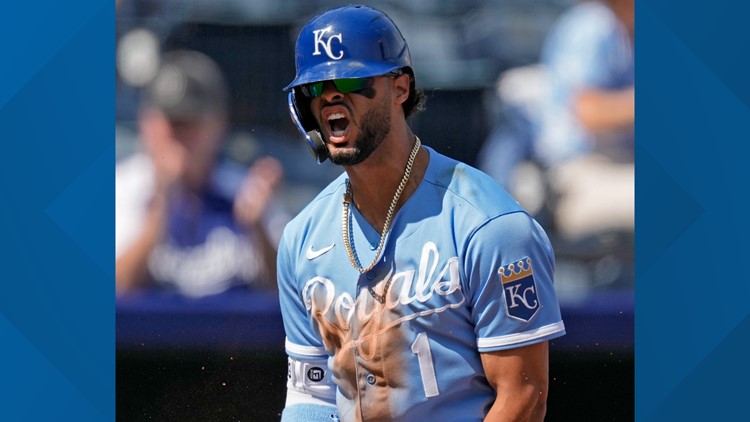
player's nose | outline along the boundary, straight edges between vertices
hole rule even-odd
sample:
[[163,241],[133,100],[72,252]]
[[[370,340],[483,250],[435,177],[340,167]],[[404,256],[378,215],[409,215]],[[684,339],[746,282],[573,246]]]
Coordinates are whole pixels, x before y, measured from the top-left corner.
[[331,102],[343,98],[343,95],[338,89],[332,81],[325,81],[323,85],[323,89],[321,97],[327,102]]

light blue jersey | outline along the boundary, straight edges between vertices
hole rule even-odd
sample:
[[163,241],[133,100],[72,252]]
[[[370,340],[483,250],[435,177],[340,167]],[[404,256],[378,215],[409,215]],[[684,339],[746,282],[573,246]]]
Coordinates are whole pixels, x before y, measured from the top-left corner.
[[[431,159],[421,184],[395,217],[380,261],[371,271],[361,274],[351,266],[342,238],[342,199],[347,185],[344,173],[319,194],[286,228],[279,247],[278,272],[281,305],[287,338],[286,352],[297,362],[314,362],[327,357],[327,367],[304,366],[305,385],[312,388],[315,383],[336,382],[335,397],[341,421],[378,420],[409,421],[482,421],[496,397],[484,374],[479,353],[520,347],[562,336],[565,331],[553,285],[554,254],[544,230],[489,176],[426,147]],[[360,263],[371,263],[379,242],[379,232],[370,226],[355,207],[351,207],[351,235]]]

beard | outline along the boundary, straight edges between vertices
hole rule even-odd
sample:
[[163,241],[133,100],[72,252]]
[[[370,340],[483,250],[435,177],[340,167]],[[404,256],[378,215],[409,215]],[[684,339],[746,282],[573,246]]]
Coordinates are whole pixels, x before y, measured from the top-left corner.
[[329,158],[333,164],[350,166],[358,164],[362,162],[372,154],[383,141],[390,132],[391,126],[390,108],[387,96],[383,96],[383,99],[366,113],[365,113],[361,120],[360,135],[355,139],[353,151],[339,151],[334,154],[329,151]]

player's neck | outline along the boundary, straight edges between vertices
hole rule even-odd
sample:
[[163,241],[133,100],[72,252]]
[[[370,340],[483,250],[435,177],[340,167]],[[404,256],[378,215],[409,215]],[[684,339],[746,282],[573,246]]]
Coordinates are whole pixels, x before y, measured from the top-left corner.
[[[350,180],[352,193],[352,203],[373,228],[380,232],[382,229],[395,193],[404,175],[407,163],[415,141],[414,135],[409,132],[409,138],[403,139],[398,142],[385,142],[363,163],[346,169]],[[393,217],[416,190],[424,176],[429,159],[429,153],[420,147],[414,160],[409,177],[395,209]]]

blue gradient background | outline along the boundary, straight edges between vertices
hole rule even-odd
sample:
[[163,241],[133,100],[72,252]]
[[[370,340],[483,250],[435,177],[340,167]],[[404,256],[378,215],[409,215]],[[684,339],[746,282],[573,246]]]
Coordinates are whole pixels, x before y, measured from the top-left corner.
[[3,150],[0,167],[0,233],[2,237],[0,288],[0,390],[0,419],[8,421],[29,420],[114,421],[114,227],[114,1],[42,2],[5,2],[0,18],[0,142]]
[[[0,381],[0,420],[114,420],[114,284],[113,280],[114,152],[114,2],[79,1],[68,3],[45,1],[8,3],[0,17],[0,140],[3,150],[0,167],[0,232],[4,238],[0,260],[0,355],[3,366]],[[744,402],[750,368],[747,361],[750,332],[750,281],[744,268],[750,210],[750,35],[747,20],[749,6],[746,2],[639,0],[637,4],[637,142],[636,419],[640,421],[727,419],[746,414]]]
[[738,420],[737,416],[747,414],[745,398],[750,367],[747,360],[750,335],[750,279],[744,266],[747,261],[750,207],[750,68],[748,18],[748,2],[710,1],[637,1],[636,196],[636,419],[642,421],[687,420]]

